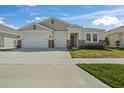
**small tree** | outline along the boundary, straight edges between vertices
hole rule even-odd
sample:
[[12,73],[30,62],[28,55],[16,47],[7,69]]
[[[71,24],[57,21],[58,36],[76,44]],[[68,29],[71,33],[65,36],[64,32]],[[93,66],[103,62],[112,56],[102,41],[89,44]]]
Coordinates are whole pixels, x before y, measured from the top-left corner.
[[109,38],[107,37],[105,37],[105,47],[108,47],[109,45]]

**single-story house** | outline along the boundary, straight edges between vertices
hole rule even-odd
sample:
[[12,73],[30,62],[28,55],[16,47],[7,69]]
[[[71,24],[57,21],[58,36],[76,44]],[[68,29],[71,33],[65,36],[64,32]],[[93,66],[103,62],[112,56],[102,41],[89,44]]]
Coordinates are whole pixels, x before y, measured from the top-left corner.
[[20,38],[19,35],[18,31],[14,29],[4,25],[0,24],[0,47],[13,48],[17,47],[18,39]]
[[124,48],[124,26],[121,26],[119,27],[106,32],[105,34],[106,38],[108,38],[109,43],[108,47],[117,48]]
[[81,26],[73,24],[71,24],[57,18],[51,17],[50,18],[43,20],[44,21],[29,24],[19,29],[18,29],[20,33],[20,37],[21,45],[20,47],[25,48],[57,48],[61,47],[70,48],[104,48],[104,42],[105,38],[104,33],[105,30],[101,29],[89,28],[84,28]]

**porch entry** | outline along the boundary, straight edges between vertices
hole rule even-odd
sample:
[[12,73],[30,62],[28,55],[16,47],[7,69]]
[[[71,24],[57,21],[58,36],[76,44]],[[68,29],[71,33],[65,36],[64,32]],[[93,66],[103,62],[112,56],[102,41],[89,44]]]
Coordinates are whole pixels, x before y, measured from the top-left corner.
[[72,47],[77,48],[78,46],[78,38],[77,40],[78,36],[78,33],[70,33],[70,37],[71,47],[74,48]]

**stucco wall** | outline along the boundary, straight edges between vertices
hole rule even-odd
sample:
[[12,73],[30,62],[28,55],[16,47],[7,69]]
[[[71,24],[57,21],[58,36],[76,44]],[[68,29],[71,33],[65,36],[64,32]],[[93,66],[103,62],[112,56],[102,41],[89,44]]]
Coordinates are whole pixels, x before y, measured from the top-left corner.
[[35,25],[36,30],[45,30],[43,27],[33,24],[22,28],[20,29],[22,30],[33,30],[33,26]]
[[52,28],[52,29],[61,31],[62,30],[66,30],[67,25],[60,21],[52,19],[54,20],[54,24],[51,24],[51,20],[41,22],[40,24],[45,26],[48,27]]
[[82,36],[85,41],[86,37],[86,33],[97,33],[98,35],[98,39],[101,40],[105,40],[105,37],[104,32],[106,31],[102,30],[99,30],[95,29],[97,30],[93,29],[84,29],[82,33]]
[[[105,38],[104,34],[104,30],[100,31],[102,30],[92,29],[84,29],[82,32],[82,40],[78,41],[80,42],[80,47],[78,48],[104,48],[104,42]],[[97,34],[98,41],[97,42],[93,42],[91,41],[92,42],[87,42],[86,39],[86,34],[88,33],[92,34],[90,35]],[[92,40],[92,35],[91,38]]]
[[[78,47],[81,48],[85,48],[85,46],[91,46],[95,47],[93,46],[97,47],[98,45],[98,48],[103,48],[104,46],[105,35],[104,34],[105,31],[104,30],[96,29],[85,29],[78,27],[69,27],[68,30],[68,34],[67,38],[68,37],[67,39],[69,40],[67,42],[69,43],[67,44],[69,48],[70,46],[70,33],[77,33],[78,35],[78,39],[77,37],[78,41],[77,40],[78,43]],[[98,42],[96,43],[97,42],[93,43],[95,42],[87,43],[86,40],[86,33],[90,33],[91,34],[95,33],[98,34]]]
[[108,37],[109,41],[109,47],[116,47],[115,42],[119,40],[120,40],[119,35],[118,33],[115,33],[105,36]]
[[82,35],[82,31],[84,31],[80,28],[74,27],[68,27],[70,28],[66,28],[68,29],[67,34],[67,39],[70,40],[70,33],[78,33],[78,39],[83,39]]

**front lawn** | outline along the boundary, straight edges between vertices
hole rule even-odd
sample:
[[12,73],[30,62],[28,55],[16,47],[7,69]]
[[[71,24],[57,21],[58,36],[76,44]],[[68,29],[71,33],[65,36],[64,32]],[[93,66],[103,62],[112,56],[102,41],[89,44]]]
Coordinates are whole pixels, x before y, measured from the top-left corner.
[[69,49],[69,51],[72,57],[75,58],[124,58],[124,50],[122,49]]
[[124,88],[124,64],[78,64],[78,66],[91,74],[97,78],[104,82],[112,87],[119,88]]

